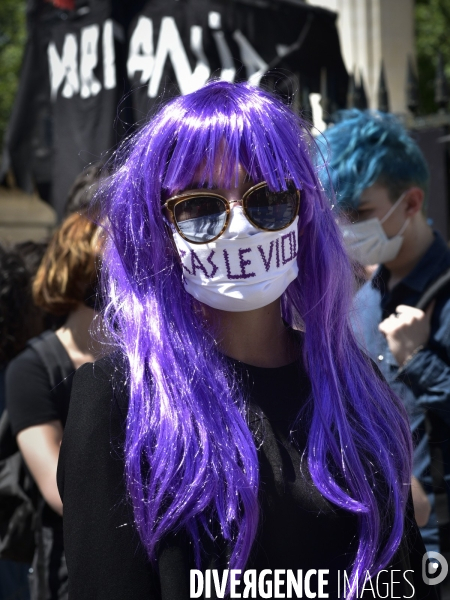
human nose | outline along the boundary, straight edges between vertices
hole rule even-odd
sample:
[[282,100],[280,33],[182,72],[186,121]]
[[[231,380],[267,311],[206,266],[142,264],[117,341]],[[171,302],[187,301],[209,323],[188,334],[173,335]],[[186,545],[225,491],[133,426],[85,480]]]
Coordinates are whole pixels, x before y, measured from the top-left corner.
[[245,215],[241,205],[243,201],[239,200],[232,203],[230,201],[230,218],[228,226],[223,235],[224,239],[228,239],[245,238],[260,232],[261,231],[253,226]]
[[242,206],[242,199],[230,199],[229,202],[230,208],[232,209],[236,206]]

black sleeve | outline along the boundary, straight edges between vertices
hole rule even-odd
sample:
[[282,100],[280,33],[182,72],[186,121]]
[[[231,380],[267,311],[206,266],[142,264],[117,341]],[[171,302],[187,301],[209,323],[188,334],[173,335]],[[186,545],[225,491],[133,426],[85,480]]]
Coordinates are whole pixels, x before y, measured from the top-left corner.
[[122,453],[124,422],[124,413],[116,400],[108,373],[96,363],[83,365],[77,372],[74,379],[68,417],[62,443],[57,474],[58,486],[63,503],[64,539],[69,578],[69,597],[75,600],[160,600],[159,585],[141,544],[134,526],[132,511],[126,500]]
[[45,367],[36,352],[31,348],[27,348],[8,364],[5,377],[6,399],[6,404],[13,434],[17,435],[20,431],[29,427],[46,423],[55,420],[61,420],[61,416],[52,393],[49,376]]

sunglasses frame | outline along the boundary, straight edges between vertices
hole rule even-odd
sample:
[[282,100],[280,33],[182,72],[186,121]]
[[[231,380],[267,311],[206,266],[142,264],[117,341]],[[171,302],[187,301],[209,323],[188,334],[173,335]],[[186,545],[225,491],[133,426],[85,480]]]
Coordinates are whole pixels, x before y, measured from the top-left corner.
[[[206,244],[213,242],[219,238],[224,233],[228,226],[230,219],[231,212],[230,203],[228,199],[221,195],[209,190],[200,190],[182,194],[176,195],[170,198],[161,206],[169,212],[171,218],[170,220],[173,224],[181,237],[190,243],[199,245]],[[194,198],[198,196],[207,196],[222,199],[225,204],[226,215],[223,227],[219,234],[207,241],[194,241],[187,238],[180,229],[176,219],[174,210],[177,204],[188,199]],[[291,225],[299,213],[300,203],[300,190],[296,188],[297,204],[295,212],[292,218],[288,224],[279,229],[270,229],[262,227],[253,221],[247,212],[247,199],[253,192],[265,186],[268,186],[267,182],[260,182],[246,191],[239,202],[241,203],[245,217],[255,227],[263,231],[271,232],[276,231],[282,231]],[[279,190],[279,192],[284,192],[287,190]]]

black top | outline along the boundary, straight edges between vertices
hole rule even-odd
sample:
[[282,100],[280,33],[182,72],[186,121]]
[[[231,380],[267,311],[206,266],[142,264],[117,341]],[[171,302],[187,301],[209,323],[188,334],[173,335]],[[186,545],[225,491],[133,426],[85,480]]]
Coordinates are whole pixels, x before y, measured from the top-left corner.
[[[55,366],[56,381],[51,381],[49,370],[33,346],[29,346],[10,362],[6,370],[5,383],[6,404],[12,432],[14,436],[24,429],[58,420],[65,426],[69,407],[71,384],[75,368],[67,352],[57,336],[53,331],[49,331],[32,340],[45,340],[45,344],[40,345],[41,349],[47,353],[57,353],[58,357],[49,357],[49,363]],[[42,524],[62,532],[62,518],[45,502],[42,513]],[[60,379],[67,373],[71,373],[65,381]]]
[[[77,600],[186,600],[189,596],[189,569],[194,568],[189,547],[181,534],[167,541],[161,549],[156,572],[149,564],[135,528],[131,509],[126,500],[122,452],[127,396],[122,376],[114,377],[114,367],[110,359],[104,359],[92,365],[84,365],[76,373],[58,469],[58,485],[64,505],[64,530],[66,554],[69,571],[69,596]],[[261,482],[260,491],[261,512],[259,530],[247,569],[290,569],[294,570],[329,569],[325,590],[331,598],[337,598],[338,570],[350,572],[356,547],[357,519],[324,499],[313,484],[301,454],[306,442],[306,433],[302,425],[307,419],[310,384],[306,375],[296,364],[274,369],[260,368],[234,363],[251,399],[250,424],[258,449]],[[421,576],[421,563],[425,548],[410,515],[407,519],[408,541],[417,598],[434,598],[434,588],[424,585]],[[304,412],[297,425],[298,449],[288,441],[293,420],[302,407]],[[380,596],[367,592],[361,597],[385,597],[387,587],[380,585]],[[218,550],[212,549],[210,566],[217,568]],[[402,596],[401,584],[393,584],[392,596]],[[311,591],[317,591],[317,576],[311,578]],[[393,574],[393,582],[402,580],[401,573]],[[412,594],[408,585],[404,595]],[[394,567],[402,569],[398,562]]]
[[[61,382],[54,386],[50,383],[50,375],[42,360],[33,347],[28,347],[12,360],[7,367],[5,384],[6,388],[6,402],[12,430],[15,436],[22,430],[32,426],[44,424],[58,419],[65,426],[69,407],[70,393],[70,387]],[[63,365],[67,365],[63,371],[67,372],[74,371],[74,367],[67,352],[54,332],[49,332],[45,335],[51,338],[52,348],[59,352],[59,362]]]

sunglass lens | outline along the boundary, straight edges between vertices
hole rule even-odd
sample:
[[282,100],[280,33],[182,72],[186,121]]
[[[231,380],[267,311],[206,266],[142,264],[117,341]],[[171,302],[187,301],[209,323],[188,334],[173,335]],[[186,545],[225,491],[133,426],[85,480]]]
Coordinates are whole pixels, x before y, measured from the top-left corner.
[[205,194],[193,197],[182,201],[176,204],[174,208],[174,216],[179,229],[184,236],[188,241],[205,243],[213,239],[219,235],[223,228],[226,220],[226,203],[220,198],[213,196],[209,196]]
[[248,215],[255,225],[264,229],[271,230],[280,230],[292,223],[297,213],[299,204],[299,193],[293,183],[288,183],[288,189],[280,191],[273,192],[265,185],[251,192],[247,198],[246,203],[246,210]]

